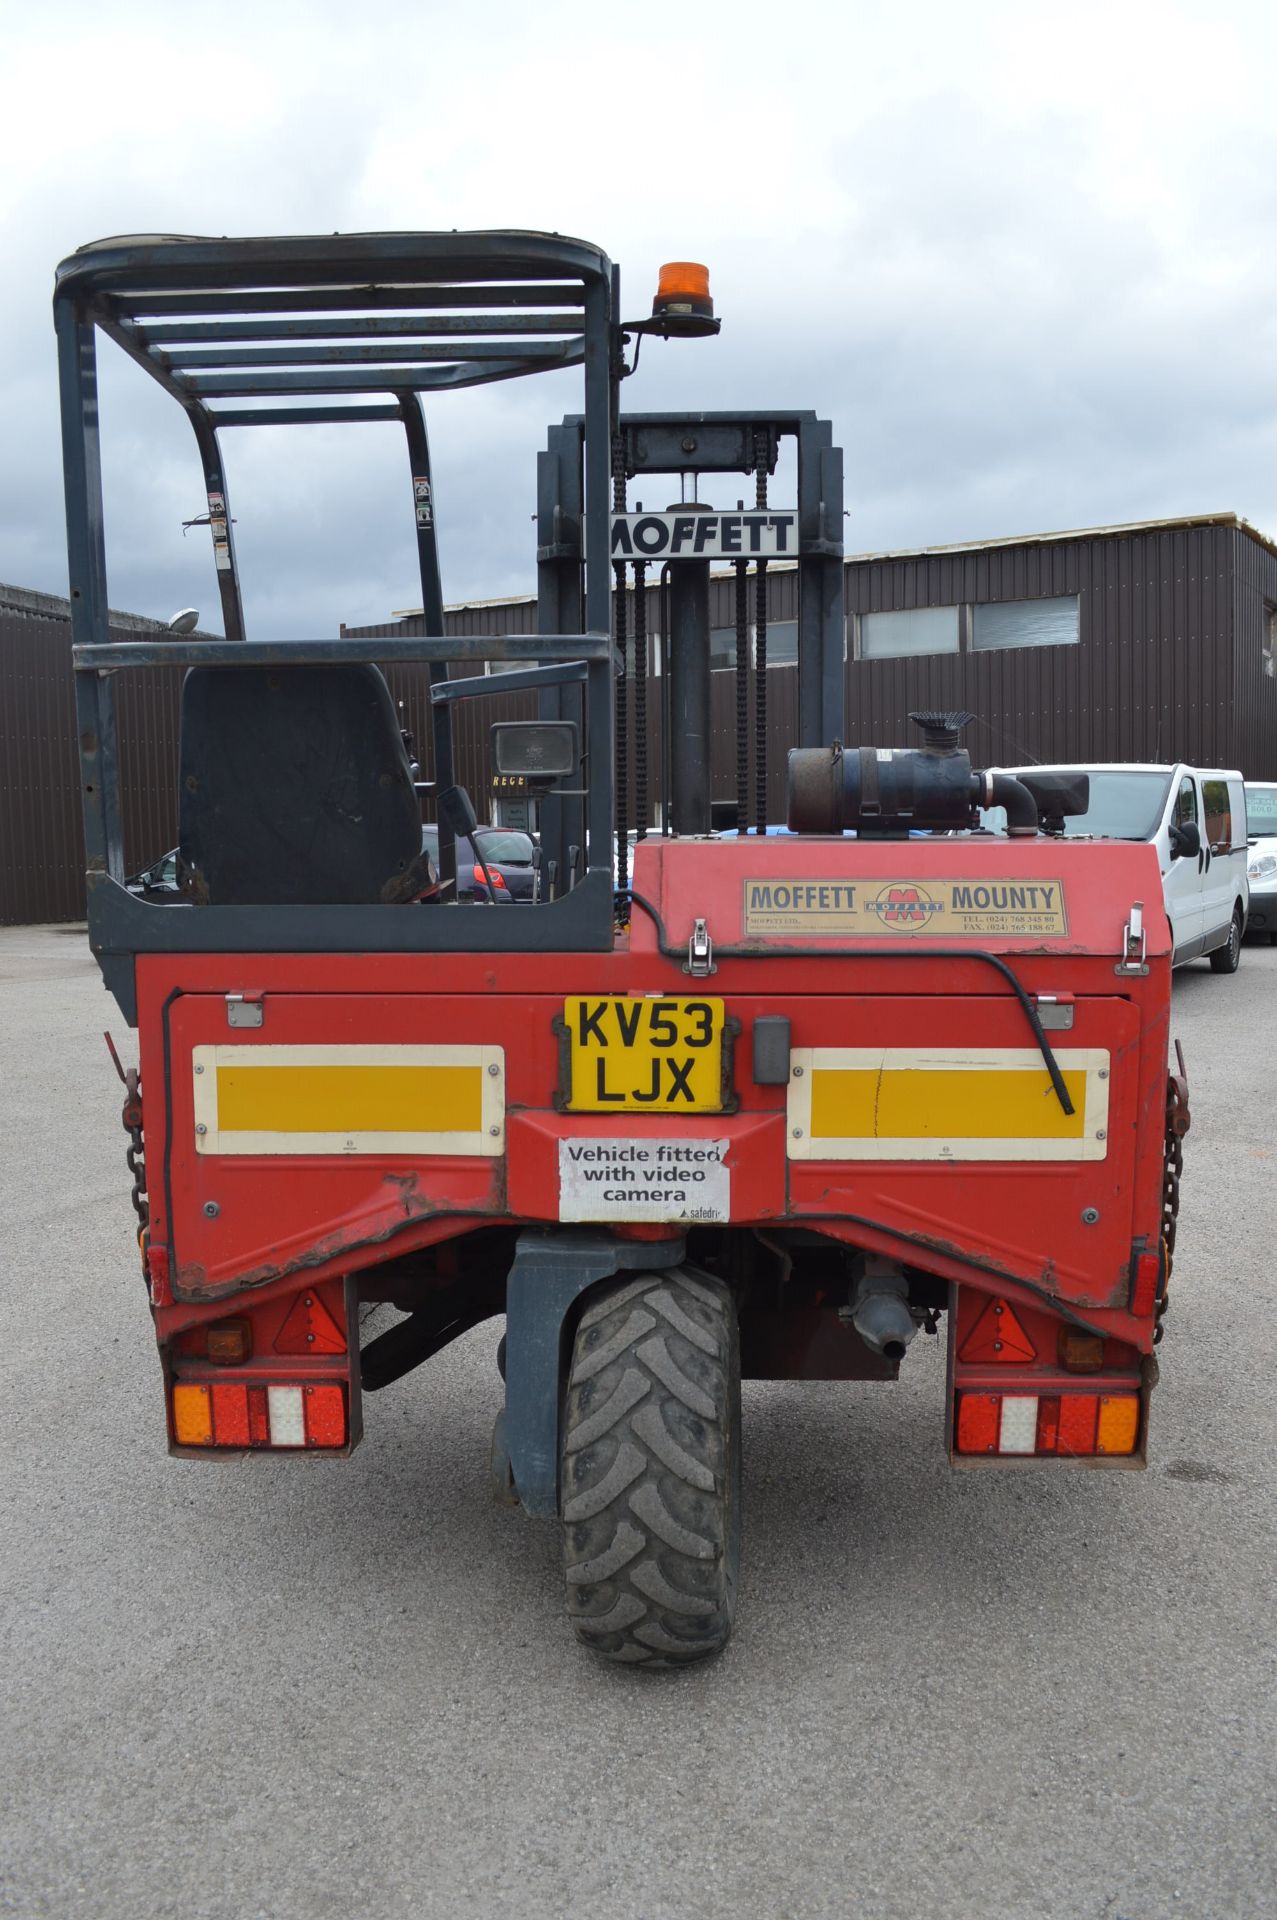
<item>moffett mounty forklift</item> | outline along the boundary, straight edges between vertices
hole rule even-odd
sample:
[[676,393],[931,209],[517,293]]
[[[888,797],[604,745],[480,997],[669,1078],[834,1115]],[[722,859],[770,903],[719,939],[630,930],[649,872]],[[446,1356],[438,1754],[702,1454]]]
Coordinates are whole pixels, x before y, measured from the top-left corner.
[[[162,1361],[169,1445],[180,1456],[350,1450],[363,1433],[363,1396],[388,1386],[485,1317],[506,1315],[493,1471],[500,1494],[562,1524],[568,1609],[580,1640],[614,1660],[655,1666],[695,1660],[723,1646],[733,1620],[741,1534],[740,1377],[891,1381],[917,1332],[947,1322],[946,1450],[959,1470],[1141,1466],[1174,1233],[1186,1088],[1167,1068],[1171,949],[1153,851],[1051,831],[1086,800],[972,769],[956,715],[921,715],[918,741],[892,749],[843,746],[842,468],[828,426],[809,414],[622,415],[618,395],[644,337],[716,330],[704,270],[666,269],[651,318],[623,321],[617,273],[598,248],[545,233],[494,232],[236,240],[130,238],[86,247],[59,267],[56,293],[91,946],[140,1046],[124,1106],[145,1275]],[[406,435],[425,611],[425,638],[282,640],[245,633],[220,437],[224,429],[334,421],[398,421]],[[423,394],[574,365],[584,368],[584,410],[553,429],[540,465],[538,632],[504,637],[445,637]],[[203,464],[226,638],[108,639],[95,361],[100,329],[187,411]],[[115,698],[120,676],[182,665],[179,900],[147,903],[125,890]],[[495,774],[539,799],[543,886],[531,904],[457,899],[456,842],[476,816],[454,773],[453,716],[495,692],[535,695],[535,719],[492,725]],[[766,563],[796,561],[799,585],[799,744],[788,758],[788,836],[766,835]],[[715,559],[737,568],[737,834],[711,832],[709,571]],[[440,834],[437,870],[423,854],[422,801],[381,665],[427,665],[434,737],[421,745]],[[663,580],[659,833],[648,831],[647,570]],[[752,476],[754,505],[724,515],[696,501],[698,475]],[[630,481],[678,477],[676,507],[629,513]],[[797,504],[767,502],[783,439],[797,442]],[[360,1303],[389,1302],[403,1315],[360,1350]],[[980,833],[979,808],[1005,806],[1009,833]]]

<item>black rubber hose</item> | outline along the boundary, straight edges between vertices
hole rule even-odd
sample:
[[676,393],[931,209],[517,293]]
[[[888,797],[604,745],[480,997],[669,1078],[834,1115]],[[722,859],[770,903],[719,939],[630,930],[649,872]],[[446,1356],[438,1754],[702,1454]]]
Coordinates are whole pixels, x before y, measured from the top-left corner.
[[991,804],[1004,807],[1007,815],[1008,833],[1014,836],[1036,835],[1038,828],[1038,808],[1033,796],[1025,785],[1011,774],[993,773],[982,776],[988,783]]

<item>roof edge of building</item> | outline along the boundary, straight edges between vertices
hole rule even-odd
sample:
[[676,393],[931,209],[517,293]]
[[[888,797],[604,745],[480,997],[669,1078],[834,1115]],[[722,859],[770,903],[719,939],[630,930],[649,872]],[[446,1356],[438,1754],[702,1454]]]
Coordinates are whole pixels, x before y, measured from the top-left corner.
[[[1101,539],[1115,539],[1143,533],[1184,531],[1204,527],[1221,526],[1238,530],[1276,558],[1277,543],[1233,510],[1023,534],[914,547],[874,550],[844,555],[844,563],[849,566],[953,556],[967,553]],[[535,592],[502,596],[472,598],[447,604],[445,612],[456,613],[535,603]],[[392,609],[392,620],[421,618],[422,608]],[[794,561],[770,561],[769,572],[793,571],[798,563]],[[713,578],[732,578],[734,568],[713,569]]]
[[1277,556],[1277,544],[1235,511],[1225,511],[1023,534],[932,545],[927,547],[881,550],[845,555],[847,565],[940,557],[971,552],[998,550],[1017,547],[1125,537],[1135,534],[1187,530],[1200,527],[1221,526],[1234,528],[1244,533],[1267,551]]
[[[23,588],[0,583],[0,611],[70,621],[71,603],[67,597],[39,590]],[[165,621],[112,608],[107,615],[111,626],[149,632],[168,630]]]

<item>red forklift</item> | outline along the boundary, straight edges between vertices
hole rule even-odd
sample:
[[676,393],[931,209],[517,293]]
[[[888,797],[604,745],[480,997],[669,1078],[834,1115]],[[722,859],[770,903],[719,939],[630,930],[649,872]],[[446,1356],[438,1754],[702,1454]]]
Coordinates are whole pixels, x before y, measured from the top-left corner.
[[[1183,1072],[1169,1074],[1170,942],[1153,851],[1054,831],[1087,796],[973,768],[957,713],[916,714],[917,740],[890,748],[845,745],[842,466],[829,424],[808,413],[635,414],[619,405],[644,339],[710,336],[718,329],[704,268],[665,268],[651,314],[624,320],[617,272],[599,248],[556,235],[508,231],[227,240],[140,236],[89,245],[59,267],[56,298],[90,940],[107,985],[139,1039],[124,1106],[143,1270],[160,1352],[168,1446],[182,1458],[349,1452],[364,1433],[364,1404],[484,1319],[505,1315],[492,1469],[497,1494],[562,1527],[567,1610],[580,1641],[614,1661],[660,1668],[715,1653],[733,1624],[741,1541],[741,1378],[894,1381],[918,1332],[947,1336],[944,1447],[962,1472],[1143,1466],[1188,1116]],[[246,632],[221,440],[232,428],[392,421],[405,433],[425,632],[385,638],[280,639]],[[538,466],[538,631],[476,638],[446,634],[424,400],[434,392],[579,366],[583,406],[552,429]],[[199,448],[225,635],[109,639],[96,369],[99,332],[146,370],[186,412]],[[126,880],[115,693],[121,675],[182,667],[178,895],[136,898]],[[531,904],[458,898],[457,839],[483,850],[472,800],[456,777],[458,712],[495,694],[526,693],[532,718],[491,723],[493,777],[536,801],[543,883]],[[767,575],[782,560],[798,571],[798,736],[785,771],[786,833],[767,832]],[[736,832],[717,833],[711,782],[710,572],[736,570]],[[417,776],[383,670],[411,666],[429,678],[430,727]],[[752,479],[754,501],[724,513],[697,499],[701,476]],[[649,768],[648,661],[658,650],[663,749]],[[768,500],[783,449],[793,454],[797,500]],[[361,1307],[373,1301],[398,1316],[361,1346]],[[660,633],[646,632],[649,576],[660,583]],[[1005,807],[1007,834],[980,831],[981,808]],[[423,850],[423,803],[437,824],[437,857]]]

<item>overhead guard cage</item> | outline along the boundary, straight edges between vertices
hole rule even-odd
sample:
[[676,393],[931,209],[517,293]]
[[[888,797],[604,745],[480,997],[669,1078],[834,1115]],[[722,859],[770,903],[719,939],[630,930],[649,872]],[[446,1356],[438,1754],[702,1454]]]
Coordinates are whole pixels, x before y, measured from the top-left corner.
[[[88,879],[88,933],[110,987],[131,1008],[133,957],[137,952],[606,950],[612,945],[613,645],[610,638],[608,538],[616,271],[600,249],[556,234],[492,231],[237,240],[140,236],[94,243],[60,264],[55,287],[75,671]],[[379,906],[156,906],[135,899],[125,888],[113,676],[123,668],[423,663],[430,669],[437,782],[450,779],[452,698],[465,683],[448,682],[449,661],[480,663],[495,657],[518,664],[496,682],[502,691],[542,688],[542,712],[572,711],[582,689],[589,776],[585,805],[586,869],[582,883],[533,912],[401,911]],[[397,421],[403,428],[418,510],[432,489],[423,396],[573,365],[584,368],[584,632],[446,638],[433,511],[415,513],[426,635],[373,639],[257,640],[245,633],[220,432],[242,426]],[[180,403],[194,431],[205,475],[226,638],[110,641],[95,356],[99,328]]]

